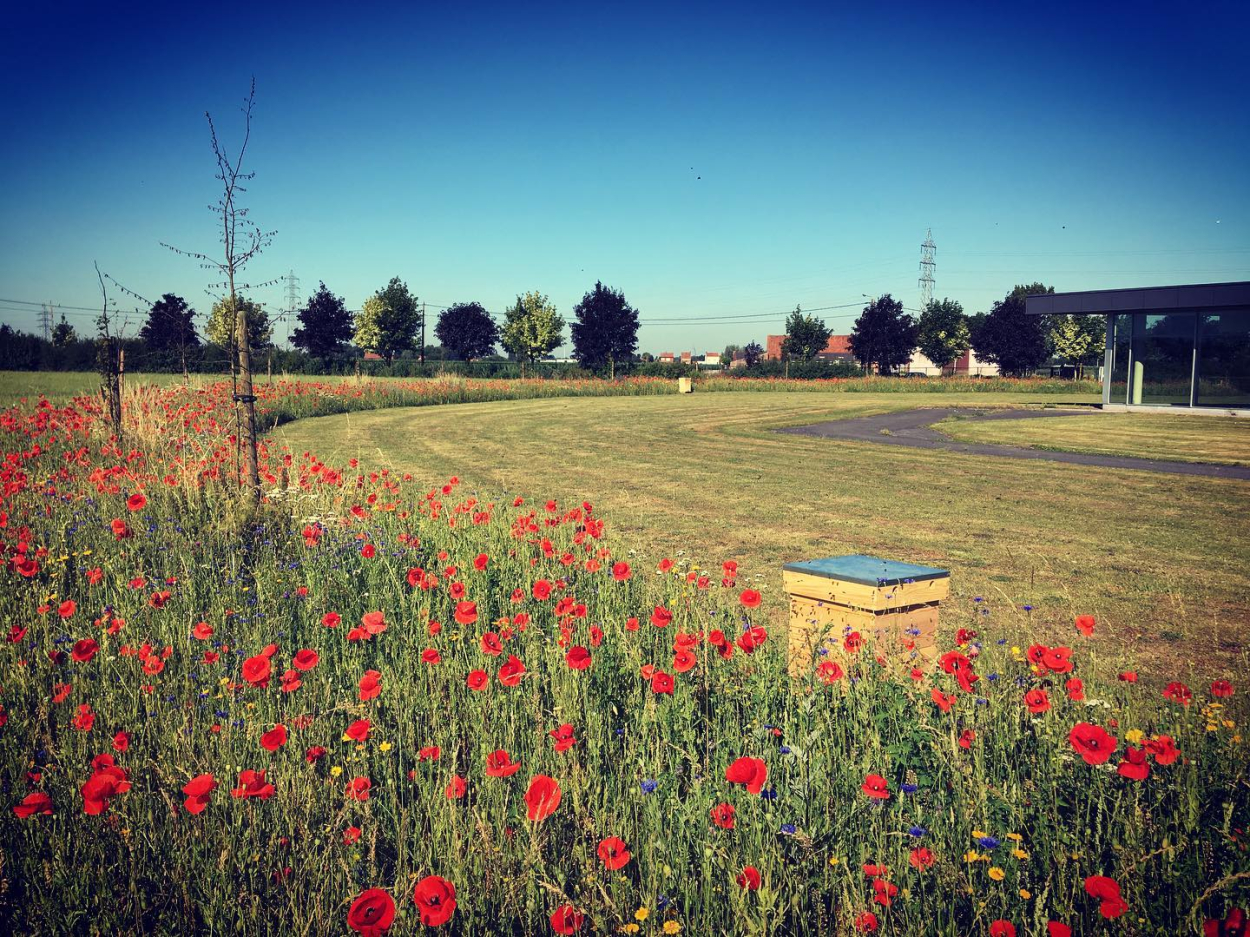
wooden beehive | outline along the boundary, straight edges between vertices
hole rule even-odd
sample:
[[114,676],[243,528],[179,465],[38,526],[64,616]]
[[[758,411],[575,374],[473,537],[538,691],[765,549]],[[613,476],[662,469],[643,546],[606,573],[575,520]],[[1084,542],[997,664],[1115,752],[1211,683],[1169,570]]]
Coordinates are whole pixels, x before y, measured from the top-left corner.
[[857,631],[866,639],[872,639],[879,650],[917,652],[931,659],[936,656],[936,637],[940,602],[949,594],[949,570],[899,562],[863,555],[848,555],[787,564],[783,568],[783,581],[791,606],[788,643],[790,672],[793,677],[809,672],[820,646],[840,646],[847,632]]

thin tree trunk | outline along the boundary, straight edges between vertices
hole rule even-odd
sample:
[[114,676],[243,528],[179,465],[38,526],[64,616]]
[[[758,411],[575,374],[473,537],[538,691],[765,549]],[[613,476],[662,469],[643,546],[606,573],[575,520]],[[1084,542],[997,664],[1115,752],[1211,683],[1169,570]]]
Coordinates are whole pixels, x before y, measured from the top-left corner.
[[255,401],[251,363],[247,312],[238,302],[234,288],[233,271],[230,272],[230,299],[236,315],[236,340],[240,375],[238,399],[243,405],[241,434],[243,445],[243,483],[252,502],[258,503],[261,496],[258,467],[257,442],[255,415]]

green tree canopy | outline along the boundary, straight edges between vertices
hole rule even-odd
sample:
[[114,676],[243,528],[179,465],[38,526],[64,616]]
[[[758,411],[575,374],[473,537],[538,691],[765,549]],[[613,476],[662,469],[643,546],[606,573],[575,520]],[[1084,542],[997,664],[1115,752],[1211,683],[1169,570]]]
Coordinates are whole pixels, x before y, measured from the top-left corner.
[[481,358],[493,353],[495,344],[498,340],[498,329],[490,315],[478,302],[455,303],[442,312],[435,329],[435,335],[444,348],[451,352],[453,357],[469,362],[476,358]]
[[866,371],[871,372],[875,368],[879,373],[888,374],[910,360],[917,344],[917,327],[912,317],[904,312],[902,305],[887,293],[866,306],[854,324],[850,337],[851,352]]
[[763,357],[765,350],[758,342],[749,342],[743,349],[743,353],[747,369],[754,368],[757,362]]
[[229,350],[233,356],[236,350],[236,308],[245,309],[247,314],[249,346],[251,350],[269,347],[272,337],[272,328],[267,314],[260,305],[240,295],[236,297],[237,306],[232,304],[228,298],[221,300],[213,305],[205,331],[206,338],[214,344]]
[[546,295],[535,291],[518,296],[515,304],[507,310],[500,336],[500,344],[510,356],[521,362],[523,371],[526,363],[532,363],[549,354],[562,343],[565,322]]
[[1051,352],[1050,329],[1045,316],[1029,316],[1025,314],[1025,297],[1030,294],[1055,292],[1052,288],[1038,282],[1025,286],[1017,286],[1001,301],[995,302],[989,313],[982,317],[974,317],[971,323],[971,344],[978,358],[995,363],[1005,375],[1027,376],[1044,362]]
[[154,303],[138,335],[139,339],[152,349],[157,351],[176,350],[182,351],[200,345],[194,322],[195,310],[180,296],[166,293]]
[[571,327],[574,355],[583,368],[596,369],[607,366],[614,378],[616,364],[630,362],[637,347],[638,312],[628,304],[622,292],[604,286],[601,282],[597,282],[593,290],[585,294],[583,298],[573,309],[576,320]]
[[395,276],[386,286],[372,297],[376,302],[365,301],[356,320],[355,343],[364,350],[375,352],[391,363],[398,354],[413,349],[417,333],[422,323],[422,314],[415,299],[404,282]]
[[945,299],[928,302],[917,323],[916,343],[919,351],[937,367],[943,369],[949,366],[970,349],[970,333],[967,319],[959,302]]
[[811,360],[826,349],[832,331],[821,319],[803,314],[800,306],[795,309],[788,317],[785,326],[786,336],[782,344],[782,354],[787,357]]
[[60,320],[53,329],[51,335],[51,340],[54,347],[64,347],[77,341],[77,336],[73,326],[68,323],[63,312]]
[[292,344],[305,350],[310,355],[321,358],[328,358],[340,351],[342,345],[352,340],[354,333],[352,313],[347,309],[344,298],[333,295],[321,281],[318,289],[308,300],[298,314],[300,325],[292,334]]

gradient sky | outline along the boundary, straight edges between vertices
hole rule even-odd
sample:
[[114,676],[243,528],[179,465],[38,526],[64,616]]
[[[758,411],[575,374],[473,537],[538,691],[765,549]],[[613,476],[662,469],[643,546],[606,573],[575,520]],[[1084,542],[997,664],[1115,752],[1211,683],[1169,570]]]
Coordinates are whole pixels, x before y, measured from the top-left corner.
[[[1244,3],[1120,7],[958,4],[821,6],[584,4],[299,5],[288,12],[249,11],[228,24],[220,6],[112,9],[97,3],[84,8],[16,6],[6,12],[4,145],[0,150],[0,320],[34,331],[34,300],[98,308],[93,262],[146,298],[177,291],[206,314],[208,274],[158,242],[211,251],[218,236],[206,207],[217,194],[204,110],[227,142],[237,144],[249,78],[258,83],[247,202],[260,226],[278,230],[273,245],[247,272],[254,281],[296,272],[305,296],[322,280],[354,308],[395,274],[431,305],[474,300],[498,311],[529,288],[547,292],[565,316],[597,279],[622,290],[641,313],[640,351],[714,350],[779,332],[787,310],[856,304],[887,291],[916,308],[919,246],[930,226],[937,246],[936,292],[979,312],[1020,282],[1042,281],[1062,290],[1250,279],[1250,123],[1245,45],[1250,13]],[[858,308],[819,312],[840,333],[848,330]],[[282,285],[255,291],[273,312],[285,308]],[[80,333],[92,328],[92,312],[68,310]]]

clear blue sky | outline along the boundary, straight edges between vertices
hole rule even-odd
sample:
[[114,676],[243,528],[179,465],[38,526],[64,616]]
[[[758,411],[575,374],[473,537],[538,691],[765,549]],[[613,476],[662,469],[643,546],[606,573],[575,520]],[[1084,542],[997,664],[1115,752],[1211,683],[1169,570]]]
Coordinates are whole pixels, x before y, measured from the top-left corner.
[[[124,4],[42,10],[23,3],[6,12],[4,145],[0,150],[0,319],[33,331],[36,316],[12,299],[97,306],[92,261],[143,296],[179,292],[206,314],[208,274],[157,243],[215,249],[217,232],[206,207],[216,196],[204,111],[210,109],[226,142],[237,142],[249,78],[258,82],[248,201],[255,219],[278,236],[249,272],[258,281],[296,271],[306,296],[322,279],[354,308],[395,274],[430,304],[475,300],[497,311],[529,288],[547,292],[565,315],[597,279],[622,290],[641,313],[640,351],[714,350],[779,332],[786,310],[841,305],[888,291],[915,308],[920,242],[931,225],[937,249],[936,292],[979,312],[1017,283],[1041,280],[1060,290],[1250,279],[1250,107],[1246,103],[1246,4],[1170,4],[1170,8],[931,3],[910,8],[861,3],[851,12],[772,4],[687,6],[363,3],[268,12],[259,6],[166,5],[140,13]],[[856,309],[823,312],[838,332],[847,331]],[[275,311],[286,304],[277,285],[256,293]],[[90,312],[69,319],[89,331]]]

